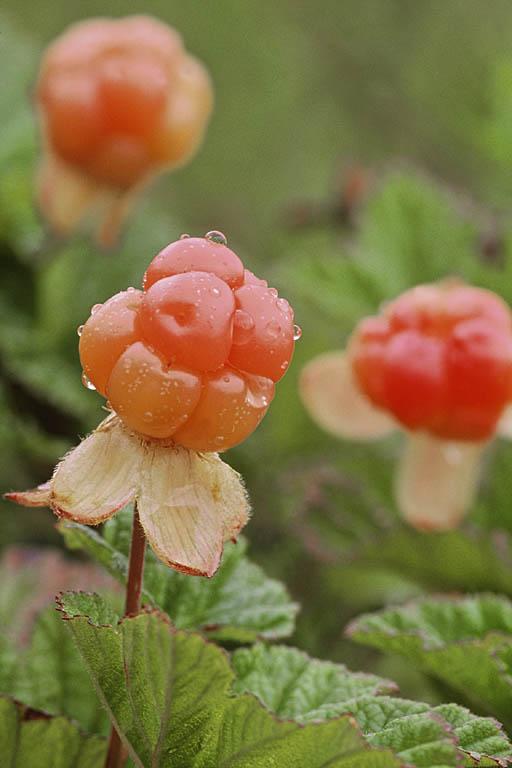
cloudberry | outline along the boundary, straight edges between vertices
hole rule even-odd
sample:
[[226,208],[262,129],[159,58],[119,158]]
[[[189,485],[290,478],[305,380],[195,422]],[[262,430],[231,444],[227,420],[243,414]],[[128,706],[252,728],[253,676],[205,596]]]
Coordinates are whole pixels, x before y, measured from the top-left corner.
[[104,397],[127,426],[145,436],[172,440],[185,447],[200,451],[221,451],[240,443],[257,427],[273,399],[275,383],[284,375],[293,354],[295,333],[292,307],[277,292],[246,270],[237,255],[224,244],[213,238],[187,238],[169,244],[153,260],[145,273],[142,291],[131,289],[118,294],[94,310],[81,330],[79,350],[85,376]]
[[454,527],[468,510],[478,486],[480,460],[486,445],[497,434],[510,437],[510,402],[512,398],[512,314],[508,306],[493,293],[451,279],[435,284],[417,286],[384,307],[380,315],[361,320],[352,335],[346,352],[327,353],[310,362],[303,371],[300,388],[304,403],[315,420],[327,430],[342,437],[367,440],[380,437],[401,426],[408,436],[396,478],[396,502],[407,520],[420,529],[446,529]]
[[208,73],[202,64],[186,52],[177,32],[163,23],[147,16],[134,16],[121,19],[94,19],[73,25],[50,45],[42,59],[36,91],[36,99],[46,154],[40,174],[40,204],[50,223],[59,232],[66,232],[79,222],[95,202],[107,198],[109,209],[102,236],[104,240],[113,239],[119,220],[126,212],[134,192],[160,171],[181,165],[194,153],[202,138],[212,108],[212,89]]
[[499,297],[486,290],[449,281],[436,285],[423,285],[410,290],[384,308],[380,316],[364,320],[356,329],[349,348],[354,371],[361,390],[376,406],[391,413],[398,422],[409,430],[423,430],[446,440],[484,440],[492,436],[499,418],[512,395],[512,318],[509,308]]

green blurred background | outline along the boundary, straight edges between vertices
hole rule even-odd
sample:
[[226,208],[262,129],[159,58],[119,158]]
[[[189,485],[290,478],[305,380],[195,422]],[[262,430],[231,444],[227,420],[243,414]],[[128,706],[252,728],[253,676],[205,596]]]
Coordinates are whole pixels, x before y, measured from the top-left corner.
[[[512,4],[507,0],[348,0],[249,2],[245,0],[118,2],[53,0],[43,5],[20,0],[3,0],[0,22],[0,483],[1,489],[26,488],[47,478],[55,460],[102,418],[102,398],[82,388],[75,330],[88,317],[90,306],[131,285],[137,285],[151,256],[181,233],[202,234],[211,228],[223,230],[248,267],[270,279],[294,305],[303,333],[293,364],[263,425],[248,442],[226,457],[244,473],[255,511],[248,532],[253,558],[286,581],[303,608],[295,643],[321,655],[375,666],[373,658],[346,646],[340,635],[348,618],[359,611],[432,589],[454,591],[492,589],[512,594],[510,450],[503,443],[492,448],[480,498],[462,532],[431,537],[410,532],[397,520],[391,490],[398,440],[367,447],[343,443],[321,433],[305,415],[297,396],[297,378],[303,364],[317,352],[341,346],[357,319],[411,284],[454,273],[498,291],[512,303],[512,172]],[[100,253],[84,236],[57,245],[47,238],[32,204],[32,186],[39,148],[29,99],[42,47],[70,23],[96,14],[115,16],[142,12],[154,14],[180,29],[188,48],[209,66],[215,87],[216,107],[203,148],[189,166],[159,179],[126,227],[121,247],[112,253]],[[0,547],[23,542],[60,546],[50,513],[1,505]],[[405,693],[424,694],[426,683],[409,670],[385,669],[401,681]],[[354,181],[365,181],[354,195]]]

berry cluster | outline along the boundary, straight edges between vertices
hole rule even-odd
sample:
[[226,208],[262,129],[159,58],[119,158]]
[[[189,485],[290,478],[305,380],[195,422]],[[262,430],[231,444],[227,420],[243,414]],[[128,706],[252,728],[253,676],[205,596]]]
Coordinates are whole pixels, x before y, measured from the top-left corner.
[[353,368],[359,388],[376,406],[391,413],[407,429],[424,431],[447,440],[478,441],[490,438],[505,407],[512,397],[512,315],[507,305],[493,293],[451,280],[433,285],[421,285],[407,292],[385,307],[381,315],[365,319],[355,330],[349,349]]
[[300,332],[293,322],[293,311],[286,300],[278,297],[277,291],[245,269],[240,259],[227,245],[222,233],[211,232],[202,239],[184,236],[161,251],[153,260],[145,273],[142,291],[131,288],[114,296],[104,304],[93,307],[91,317],[80,330],[80,355],[86,383],[108,398],[111,406],[128,427],[146,436],[172,440],[184,447],[201,451],[222,451],[244,440],[257,426],[265,414],[274,394],[274,385],[284,374],[292,358],[294,343]]
[[131,187],[159,169],[181,164],[192,154],[200,141],[211,109],[212,87],[204,65],[185,52],[180,36],[165,24],[149,17],[134,16],[118,20],[96,19],[75,24],[49,47],[43,59],[36,94],[46,143],[60,159],[99,183],[120,189]]

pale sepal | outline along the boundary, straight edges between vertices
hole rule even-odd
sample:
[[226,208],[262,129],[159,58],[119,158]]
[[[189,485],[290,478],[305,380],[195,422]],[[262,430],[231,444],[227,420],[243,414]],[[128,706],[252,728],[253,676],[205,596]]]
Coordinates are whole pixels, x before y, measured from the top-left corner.
[[439,439],[425,433],[407,434],[403,453],[398,468],[396,479],[396,494],[398,506],[405,519],[416,529],[428,531],[440,531],[453,529],[459,524],[471,507],[479,482],[481,458],[487,444],[486,442],[450,442]]
[[47,482],[27,491],[15,491],[3,494],[5,499],[27,507],[46,507],[50,506],[51,488],[51,481]]
[[398,426],[386,413],[376,408],[372,404],[358,389],[347,354],[337,351],[319,355],[304,367],[300,380],[299,389],[302,400],[310,415],[317,424],[328,432],[339,437],[355,440],[369,440],[381,438],[395,430]]
[[145,447],[145,458],[142,466],[140,490],[138,496],[138,508],[141,522],[149,542],[159,559],[174,569],[187,573],[212,577],[219,566],[225,541],[235,538],[242,527],[247,523],[250,511],[246,493],[239,475],[215,454],[202,454],[177,446],[167,447],[149,441]]
[[37,182],[37,191],[40,210],[54,233],[66,238],[87,223],[93,229],[96,242],[101,248],[111,248],[116,245],[122,227],[129,216],[143,188],[147,183],[149,178],[127,189],[118,189],[101,184],[83,172],[64,163],[48,148],[40,167]]
[[93,433],[67,454],[57,466],[51,481],[51,507],[58,516],[85,524],[94,525],[101,523],[134,499],[139,483],[141,461],[143,456],[140,446],[140,441],[127,432],[118,418],[114,416],[108,416]]
[[98,201],[98,189],[96,184],[81,172],[72,168],[57,158],[50,150],[46,150],[37,177],[37,194],[40,210],[53,232],[60,236],[68,236],[75,231],[90,212]]
[[504,439],[512,440],[512,405],[505,408],[497,425],[496,431],[498,436]]

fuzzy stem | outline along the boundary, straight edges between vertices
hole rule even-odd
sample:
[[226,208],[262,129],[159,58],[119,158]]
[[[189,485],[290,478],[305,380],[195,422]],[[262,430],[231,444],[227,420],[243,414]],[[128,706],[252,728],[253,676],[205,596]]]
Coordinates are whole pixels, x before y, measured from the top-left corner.
[[[124,616],[137,614],[141,607],[141,596],[143,581],[146,541],[145,534],[140,521],[136,503],[134,509],[127,584],[126,589]],[[122,768],[126,761],[127,755],[116,729],[112,726],[108,751],[104,768]]]

